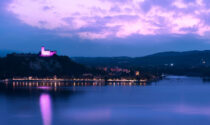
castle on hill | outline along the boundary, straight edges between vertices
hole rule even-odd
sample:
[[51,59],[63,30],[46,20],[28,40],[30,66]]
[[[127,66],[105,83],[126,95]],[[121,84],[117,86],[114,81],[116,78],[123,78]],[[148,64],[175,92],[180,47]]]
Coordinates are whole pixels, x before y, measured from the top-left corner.
[[50,57],[56,54],[56,51],[53,51],[45,50],[45,47],[41,47],[41,51],[40,56],[43,57]]

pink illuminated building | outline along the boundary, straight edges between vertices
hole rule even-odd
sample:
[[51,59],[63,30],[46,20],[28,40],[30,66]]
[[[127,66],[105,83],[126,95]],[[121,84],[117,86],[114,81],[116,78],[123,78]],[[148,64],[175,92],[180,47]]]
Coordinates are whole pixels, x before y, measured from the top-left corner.
[[56,54],[56,51],[51,51],[45,50],[45,47],[41,47],[41,52],[40,56],[43,57],[50,57]]

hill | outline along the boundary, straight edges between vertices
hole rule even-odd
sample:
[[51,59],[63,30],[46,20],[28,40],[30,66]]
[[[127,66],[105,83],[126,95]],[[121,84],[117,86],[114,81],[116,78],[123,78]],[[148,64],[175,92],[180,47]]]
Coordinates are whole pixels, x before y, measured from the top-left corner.
[[8,54],[6,57],[0,58],[0,76],[1,78],[20,77],[32,76],[43,77],[48,77],[56,75],[62,77],[66,77],[77,76],[90,71],[86,67],[80,64],[76,63],[66,56],[59,56],[55,55],[52,57],[41,57],[37,54],[18,54],[12,53],[14,54]]
[[83,57],[74,57],[73,59],[75,62],[89,66],[106,67],[114,67],[135,68],[140,68],[146,70],[152,70],[152,72],[157,72],[174,74],[183,75],[206,75],[210,76],[210,50],[207,50],[203,51],[196,51],[176,52],[165,52],[157,53],[155,54],[142,57],[137,57],[133,58],[129,57],[100,57],[93,58]]
[[72,57],[72,61],[73,60],[78,63],[88,66],[93,67],[111,67],[118,66],[123,67],[129,65],[130,65],[130,64],[133,60],[135,58],[127,57]]
[[136,67],[141,66],[163,66],[173,64],[173,65],[190,66],[196,66],[205,64],[206,66],[210,66],[210,51],[208,50],[204,51],[196,51],[176,52],[163,52],[155,54],[142,57],[137,57],[133,58],[129,57],[87,57],[76,57],[72,58],[75,62],[89,66],[132,66]]

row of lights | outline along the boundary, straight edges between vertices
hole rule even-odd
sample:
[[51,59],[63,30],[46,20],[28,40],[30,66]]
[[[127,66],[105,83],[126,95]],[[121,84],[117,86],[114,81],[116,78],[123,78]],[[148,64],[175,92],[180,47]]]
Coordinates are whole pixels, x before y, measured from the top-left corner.
[[[71,83],[55,82],[46,83],[42,82],[43,83],[37,82],[13,82],[12,85],[14,87],[44,87],[42,86],[47,87],[55,87],[70,86],[103,86],[105,85],[104,81],[103,83],[99,82],[87,83],[89,82],[80,82],[82,83],[78,82],[77,83],[75,82]],[[137,83],[133,82],[109,82],[107,85],[113,86],[111,85],[116,86],[116,85],[119,86],[125,86],[129,85],[130,86],[135,85],[146,86],[146,82]],[[7,84],[8,86],[8,83]]]

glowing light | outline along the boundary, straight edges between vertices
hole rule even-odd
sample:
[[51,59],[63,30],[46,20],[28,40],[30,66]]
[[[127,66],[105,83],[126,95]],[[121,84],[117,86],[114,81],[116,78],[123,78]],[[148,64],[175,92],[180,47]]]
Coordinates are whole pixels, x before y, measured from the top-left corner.
[[50,57],[56,54],[56,52],[54,51],[49,51],[45,50],[45,47],[41,47],[41,52],[40,56],[43,57]]
[[141,75],[140,74],[139,70],[138,72],[137,70],[135,74],[137,75],[135,76],[137,76]]
[[51,100],[49,94],[42,94],[40,97],[40,108],[42,116],[43,121],[43,125],[51,125]]

